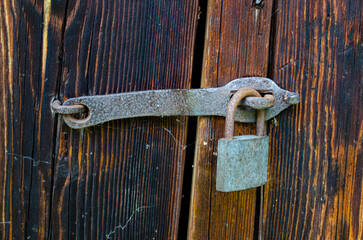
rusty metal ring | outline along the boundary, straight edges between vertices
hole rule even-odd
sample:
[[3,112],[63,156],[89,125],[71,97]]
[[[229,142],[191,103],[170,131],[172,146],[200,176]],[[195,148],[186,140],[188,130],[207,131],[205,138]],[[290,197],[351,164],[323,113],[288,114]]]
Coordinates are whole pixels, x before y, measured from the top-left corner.
[[232,96],[232,97],[227,107],[226,117],[225,132],[225,139],[231,140],[233,139],[234,127],[234,118],[236,111],[238,105],[240,101],[246,97],[250,96],[257,97],[261,97],[260,93],[255,90],[251,88],[243,88],[239,90]]
[[58,100],[54,100],[51,105],[51,109],[56,113],[63,114],[75,114],[85,112],[87,109],[87,107],[83,105],[79,104],[71,105],[62,105],[60,101]]

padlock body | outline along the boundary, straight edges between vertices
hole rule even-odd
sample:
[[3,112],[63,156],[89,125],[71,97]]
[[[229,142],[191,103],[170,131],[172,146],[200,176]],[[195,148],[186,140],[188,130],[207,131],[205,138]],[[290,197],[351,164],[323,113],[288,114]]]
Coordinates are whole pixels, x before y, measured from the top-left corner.
[[235,136],[233,140],[221,139],[218,142],[217,174],[216,181],[216,191],[228,192],[243,190],[261,186],[267,182],[269,136],[244,135],[242,136]]

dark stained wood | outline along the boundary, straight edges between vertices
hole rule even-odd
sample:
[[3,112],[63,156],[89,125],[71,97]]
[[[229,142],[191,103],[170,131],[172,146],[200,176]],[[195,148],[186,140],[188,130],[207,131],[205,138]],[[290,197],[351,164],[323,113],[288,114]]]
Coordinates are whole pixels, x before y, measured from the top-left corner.
[[359,0],[345,1],[314,1],[301,0],[297,1],[276,1],[275,25],[271,77],[283,88],[301,93],[301,104],[284,112],[277,117],[275,123],[270,125],[271,153],[268,183],[265,188],[263,226],[261,230],[264,239],[363,239],[363,208],[362,187],[363,155],[362,147],[363,125],[362,77],[363,61],[362,24],[363,2]]
[[[236,78],[247,76],[266,76],[268,67],[268,54],[272,1],[267,1],[262,9],[253,8],[252,1],[244,1],[229,0],[225,1],[209,1],[208,8],[207,24],[201,87],[212,87],[221,86]],[[196,148],[191,204],[188,234],[188,239],[251,239],[254,235],[256,203],[256,189],[229,193],[215,192],[215,181],[217,150],[217,141],[224,135],[224,118],[202,118],[198,119],[198,132]],[[254,133],[255,124],[240,124],[235,130],[235,134],[243,134]]]
[[[198,9],[198,1],[130,1],[70,0],[16,1],[2,0],[0,7],[0,239],[176,239],[178,230],[188,118],[143,118],[109,122],[100,126],[79,130],[68,129],[59,116],[52,115],[49,106],[53,98],[64,100],[72,97],[134,91],[149,89],[189,88],[192,74],[193,50]],[[257,236],[263,239],[363,239],[363,130],[362,81],[363,61],[362,26],[363,2],[358,0],[316,1],[266,1],[261,9],[250,1],[224,0],[210,0],[208,6],[207,26],[201,87],[221,86],[236,78],[246,76],[267,76],[273,79],[283,88],[301,93],[302,102],[278,115],[269,125],[270,145],[269,183],[263,188],[263,215],[258,227],[258,189],[231,193],[215,192],[216,149],[218,139],[223,136],[224,118],[199,118],[188,239],[250,239]],[[254,124],[240,124],[236,129],[236,134],[254,133]]]
[[54,146],[54,121],[49,107],[56,90],[59,66],[58,58],[62,32],[62,25],[65,9],[65,1],[58,1],[57,8],[51,7],[51,1],[11,1],[5,0],[0,2],[0,97],[1,101],[0,122],[0,239],[45,239],[49,233],[49,227],[51,196],[52,167]]
[[[187,127],[187,118],[144,118],[110,122],[103,125],[80,130],[69,129],[65,124],[61,124],[57,138],[57,155],[55,169],[52,211],[52,230],[53,238],[106,239],[175,239],[177,235],[180,207]],[[64,100],[73,97],[135,91],[151,89],[190,88],[193,48],[198,9],[198,1],[88,1],[69,1],[67,11],[67,21],[64,37],[64,57],[60,98]]]

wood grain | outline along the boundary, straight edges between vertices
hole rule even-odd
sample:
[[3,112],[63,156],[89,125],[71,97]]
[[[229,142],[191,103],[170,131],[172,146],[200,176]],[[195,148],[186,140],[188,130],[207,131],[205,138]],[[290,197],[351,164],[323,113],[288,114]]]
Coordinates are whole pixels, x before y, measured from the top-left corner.
[[45,239],[49,233],[49,222],[50,216],[52,169],[54,146],[53,147],[54,121],[49,106],[55,92],[58,78],[58,51],[61,43],[62,23],[65,9],[62,4],[66,1],[58,1],[59,6],[52,8],[51,1],[11,1],[5,0],[0,2],[0,97],[1,101],[0,120],[0,221],[0,239]]
[[302,100],[300,104],[280,114],[270,129],[271,143],[271,154],[269,172],[269,180],[264,193],[263,226],[261,233],[264,239],[363,239],[363,222],[362,173],[363,169],[362,138],[363,134],[362,75],[363,58],[362,27],[363,4],[360,0],[346,1],[276,1],[273,61],[271,67],[271,77],[284,89],[300,92]]
[[[49,106],[53,98],[64,100],[72,97],[133,91],[149,89],[190,88],[190,83],[198,5],[198,1],[91,1],[71,0],[15,1],[3,0],[0,4],[0,167],[0,239],[175,239],[177,235],[187,128],[187,118],[144,118],[111,122],[95,127],[79,130],[70,130],[59,117],[51,114]],[[209,0],[201,87],[221,86],[233,79],[245,76],[267,76],[275,80],[280,87],[301,93],[302,103],[282,113],[270,124],[270,160],[268,184],[264,187],[263,216],[259,230],[256,225],[258,202],[257,189],[232,193],[215,192],[216,141],[223,136],[224,118],[199,118],[188,239],[250,239],[258,236],[262,239],[363,239],[363,157],[362,74],[363,58],[362,27],[363,4],[360,0],[292,1],[264,1],[264,7],[252,6],[251,1],[221,0]],[[254,133],[252,124],[240,124],[235,134]]]
[[[258,9],[252,6],[250,1],[240,1],[230,0],[218,1],[209,1],[208,9],[202,78],[201,87],[212,87],[221,86],[236,78],[248,76],[266,76],[268,67],[268,54],[272,1],[267,1],[263,8]],[[256,189],[228,193],[224,193],[215,191],[215,184],[217,149],[217,141],[224,135],[224,118],[211,118],[201,117],[198,121],[198,130],[194,168],[188,235],[188,239],[250,239],[254,236],[256,203]],[[254,133],[255,124],[240,124],[235,130],[236,135]]]
[[[77,238],[82,239],[175,239],[177,235],[180,208],[187,126],[187,118],[144,118],[110,122],[102,125],[80,130],[69,129],[65,124],[61,124],[57,138],[57,154],[55,170],[52,211],[52,237],[59,239]],[[190,88],[194,38],[197,19],[198,1],[69,1],[67,11],[67,20],[64,36],[64,57],[60,97],[63,100],[73,97],[155,89]]]

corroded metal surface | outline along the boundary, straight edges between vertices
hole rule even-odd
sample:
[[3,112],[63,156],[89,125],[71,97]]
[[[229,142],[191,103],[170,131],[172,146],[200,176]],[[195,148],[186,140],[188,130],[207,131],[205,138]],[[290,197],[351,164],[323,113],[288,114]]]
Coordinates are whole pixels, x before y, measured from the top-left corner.
[[242,88],[235,93],[231,99],[227,107],[226,115],[225,128],[225,139],[230,140],[234,139],[233,138],[234,128],[234,120],[237,107],[240,101],[248,96],[259,97],[261,97],[260,93],[255,90],[251,88]]
[[267,134],[267,124],[265,120],[266,111],[262,109],[261,110],[257,110],[256,128],[256,135],[259,136],[263,136]]
[[[249,88],[242,88],[234,94],[229,103],[227,109],[225,125],[225,138],[218,140],[218,147],[217,173],[216,182],[216,190],[224,192],[237,191],[260,186],[266,183],[267,179],[268,155],[268,136],[264,136],[266,131],[265,110],[261,109],[257,110],[256,129],[256,135],[249,135],[233,137],[234,129],[234,119],[237,107],[240,101],[249,96],[253,96],[257,97],[261,95],[256,90]],[[265,95],[264,98],[271,98],[271,95]]]
[[246,107],[249,107],[253,109],[266,109],[274,106],[275,104],[274,98],[273,95],[269,94],[264,95],[264,98],[261,99],[261,97],[247,97],[242,100],[242,105]]
[[84,112],[88,109],[83,105],[78,104],[72,105],[61,105],[60,101],[58,100],[56,100],[52,102],[51,107],[52,111],[56,113],[65,114],[75,114]]
[[[269,93],[273,95],[275,104],[270,108],[266,110],[266,120],[270,119],[291,105],[299,103],[299,94],[287,91],[280,88],[271,80],[267,78],[257,77],[248,77],[234,80],[222,87],[216,88],[182,90],[178,89],[174,90],[154,90],[114,94],[94,96],[87,96],[69,99],[63,104],[64,106],[81,104],[88,108],[88,116],[83,119],[77,119],[68,114],[63,117],[65,121],[71,128],[81,128],[95,125],[112,120],[148,116],[225,116],[228,103],[232,94],[242,88],[248,87],[256,90],[262,93]],[[237,108],[235,120],[239,122],[255,122],[256,118],[255,111]],[[256,109],[271,106],[271,99],[260,98],[261,100],[250,98],[246,98],[243,104]]]
[[233,140],[221,139],[218,142],[218,157],[217,164],[216,187],[217,191],[227,192],[243,190],[260,186],[267,182],[268,158],[268,152],[269,136],[243,135],[245,136],[236,136]]

